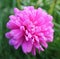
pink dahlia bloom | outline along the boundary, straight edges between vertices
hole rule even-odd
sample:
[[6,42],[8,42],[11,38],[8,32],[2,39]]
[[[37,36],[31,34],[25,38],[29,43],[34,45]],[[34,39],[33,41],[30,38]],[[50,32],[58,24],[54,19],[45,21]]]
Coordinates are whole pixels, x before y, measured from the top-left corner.
[[11,31],[6,33],[6,36],[9,40],[9,44],[13,46],[14,46],[15,49],[17,49],[21,46],[24,53],[26,54],[31,52],[33,55],[36,55],[36,48],[40,53],[40,51],[44,51],[44,49],[48,47],[48,44],[46,43],[54,41],[53,40],[53,32],[54,34],[52,19],[53,21],[53,17],[51,15],[47,14],[47,12],[40,8],[36,9],[35,10],[33,6],[27,6],[29,7],[24,7],[24,10],[20,10],[16,8],[14,8],[14,15],[9,16],[10,19],[8,23],[7,24],[7,28],[11,30]]

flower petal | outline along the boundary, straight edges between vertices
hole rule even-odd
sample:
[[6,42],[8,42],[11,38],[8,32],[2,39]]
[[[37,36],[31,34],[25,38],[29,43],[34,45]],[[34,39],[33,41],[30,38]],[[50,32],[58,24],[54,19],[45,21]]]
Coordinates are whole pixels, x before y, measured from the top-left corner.
[[33,47],[31,52],[33,53],[31,54],[35,56],[36,54],[36,48]]
[[32,48],[32,43],[28,41],[26,42],[25,40],[22,45],[22,49],[24,53],[28,53],[31,52]]

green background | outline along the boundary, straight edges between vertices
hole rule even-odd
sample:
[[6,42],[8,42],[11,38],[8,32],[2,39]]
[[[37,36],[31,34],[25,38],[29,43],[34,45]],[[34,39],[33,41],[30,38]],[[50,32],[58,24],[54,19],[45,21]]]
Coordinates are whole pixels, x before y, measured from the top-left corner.
[[[60,59],[60,0],[0,0],[0,59]],[[9,19],[9,15],[13,14],[13,8],[16,7],[20,9],[23,9],[24,6],[28,6],[32,5],[36,8],[40,7],[44,9],[45,10],[54,17],[54,21],[53,19],[55,33],[54,34],[54,41],[53,42],[48,44],[50,46],[46,49],[45,50],[44,52],[40,52],[40,54],[37,53],[36,56],[32,56],[31,54],[26,55],[23,53],[21,48],[20,48],[17,50],[16,50],[11,46],[8,44],[8,40],[9,39],[5,38],[5,34],[8,30],[9,31],[6,27],[6,23],[7,23]]]

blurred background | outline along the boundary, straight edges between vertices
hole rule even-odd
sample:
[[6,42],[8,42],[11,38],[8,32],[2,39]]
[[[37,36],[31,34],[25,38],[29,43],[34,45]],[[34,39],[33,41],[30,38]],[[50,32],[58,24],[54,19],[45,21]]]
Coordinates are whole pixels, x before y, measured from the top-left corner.
[[[0,0],[0,59],[60,59],[60,0]],[[16,50],[11,46],[8,44],[8,39],[5,38],[5,33],[8,31],[10,31],[6,28],[6,24],[9,19],[9,15],[13,14],[13,8],[16,7],[20,9],[23,9],[24,6],[30,6],[30,5],[34,6],[36,8],[40,7],[44,9],[45,10],[54,17],[54,21],[53,19],[55,33],[54,34],[54,41],[51,43],[49,43],[49,47],[47,49],[46,48],[44,52],[40,52],[40,54],[37,53],[36,56],[32,56],[31,54],[26,55],[23,53],[21,48],[20,48],[17,50]]]

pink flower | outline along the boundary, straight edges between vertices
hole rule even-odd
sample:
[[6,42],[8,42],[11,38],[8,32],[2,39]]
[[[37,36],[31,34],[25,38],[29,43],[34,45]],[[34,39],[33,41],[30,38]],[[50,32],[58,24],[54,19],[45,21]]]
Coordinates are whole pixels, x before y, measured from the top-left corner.
[[53,17],[51,15],[47,14],[47,12],[40,8],[36,9],[35,10],[33,6],[27,6],[29,7],[24,7],[24,10],[20,10],[16,8],[14,8],[14,15],[9,16],[10,19],[8,23],[7,24],[7,28],[11,30],[11,31],[6,33],[6,36],[9,40],[9,44],[13,46],[14,46],[15,49],[17,49],[21,46],[24,53],[26,54],[31,52],[33,55],[36,55],[36,50],[37,48],[39,52],[42,51],[43,51],[45,50],[43,49],[48,47],[48,44],[46,43],[54,41],[53,40],[53,36],[54,32],[53,27],[53,22],[52,24]]

